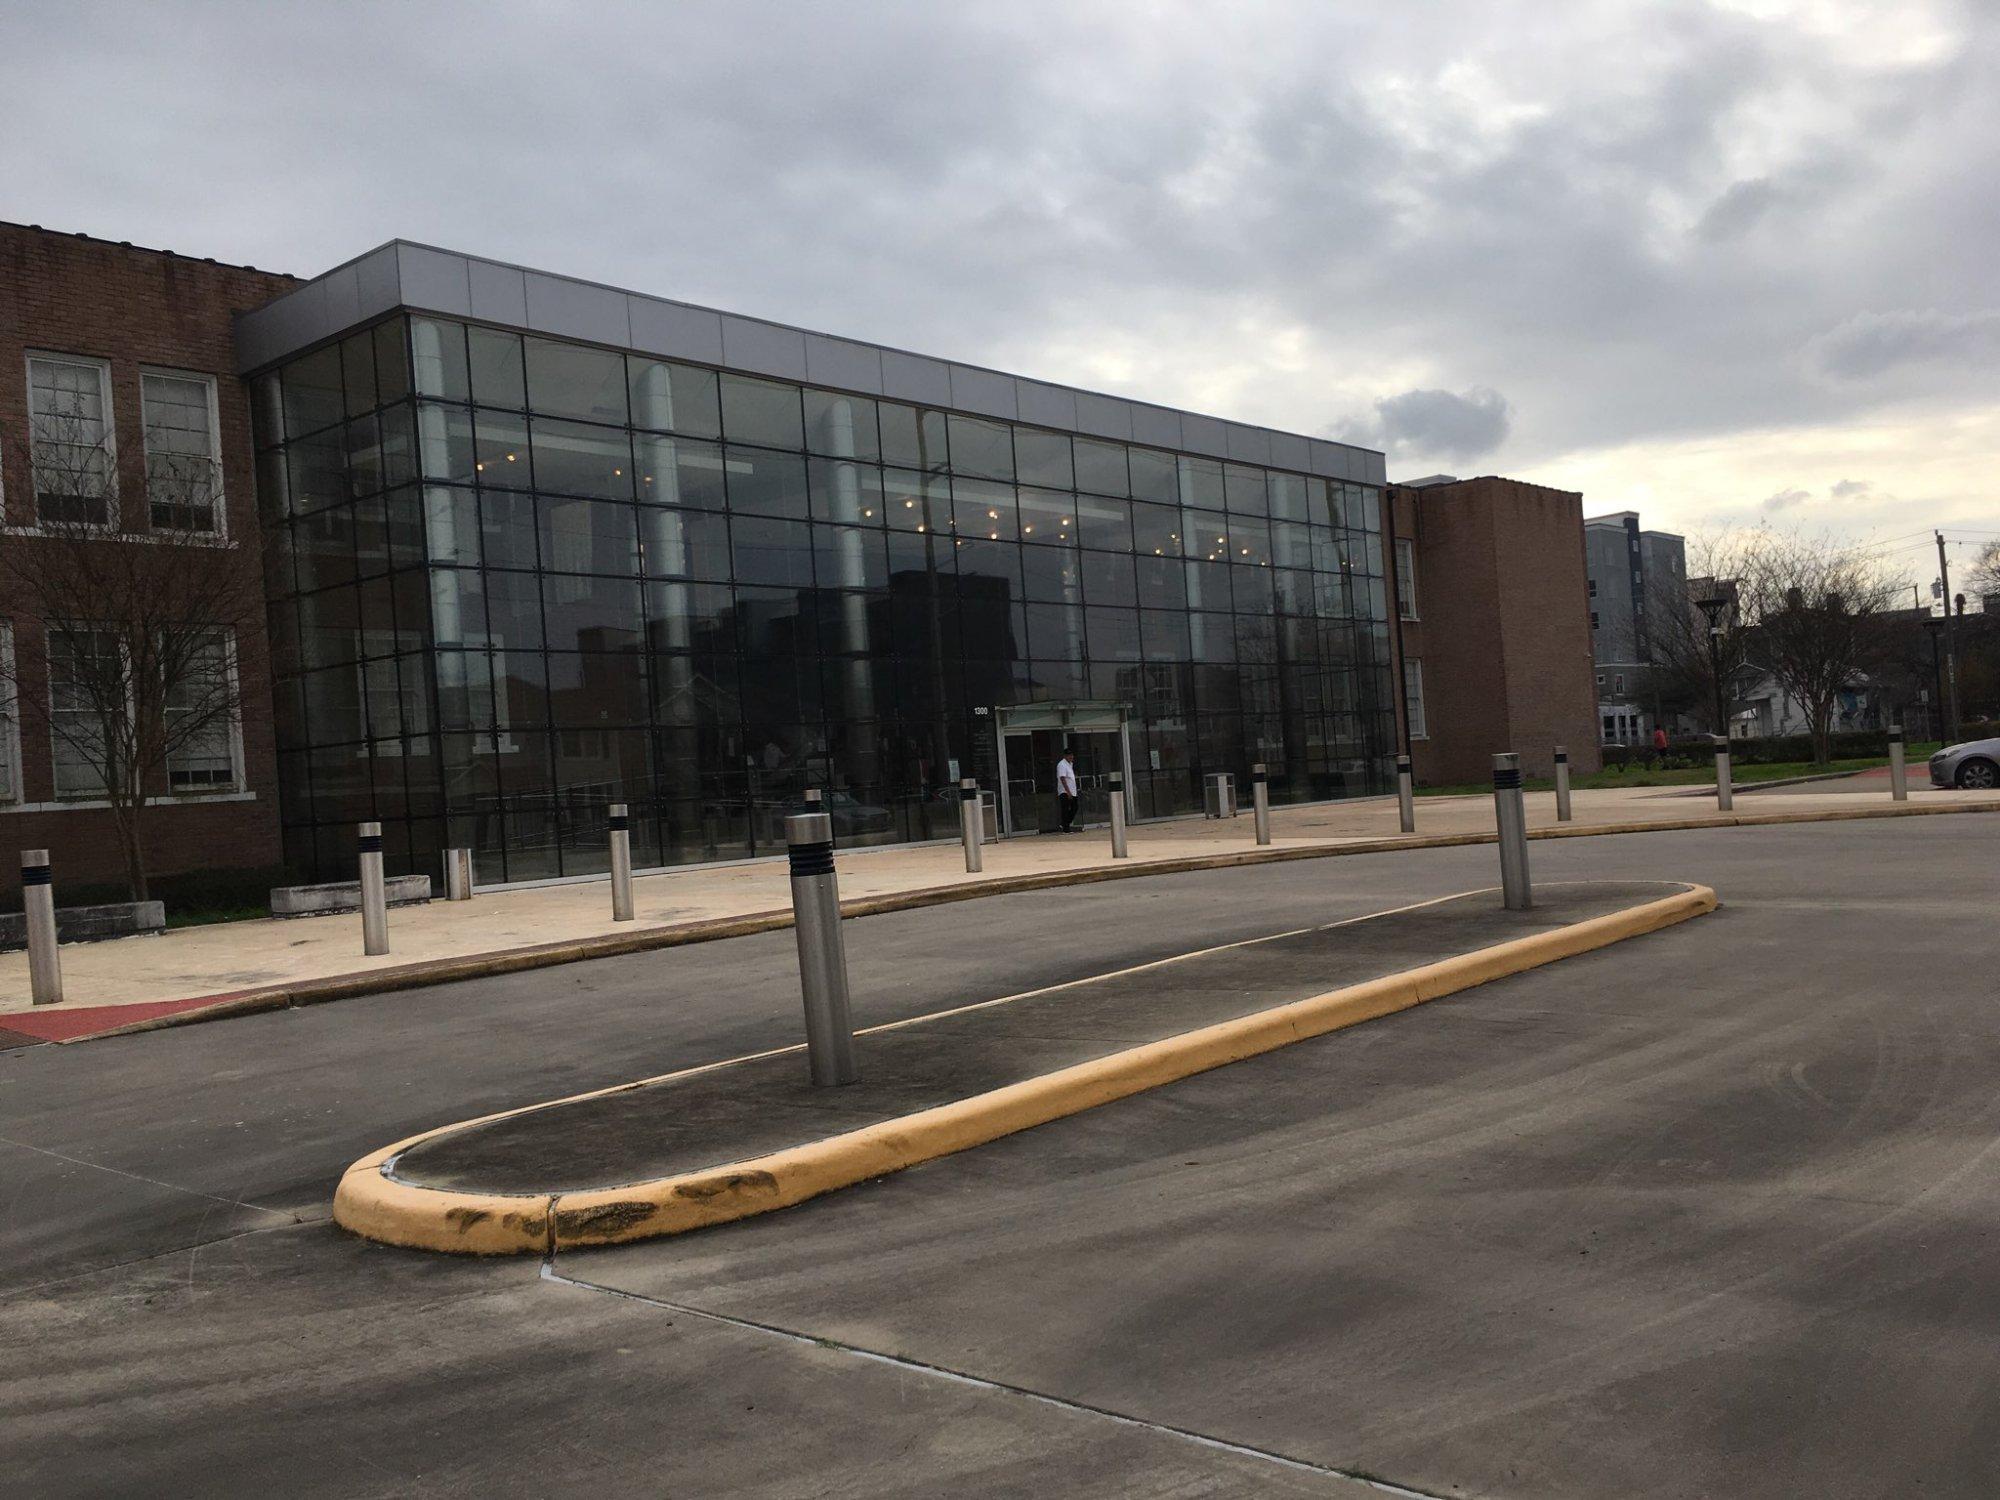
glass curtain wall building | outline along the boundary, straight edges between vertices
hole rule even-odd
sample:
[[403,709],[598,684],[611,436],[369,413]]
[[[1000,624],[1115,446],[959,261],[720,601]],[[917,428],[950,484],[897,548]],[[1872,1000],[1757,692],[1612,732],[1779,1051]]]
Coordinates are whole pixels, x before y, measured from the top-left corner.
[[653,865],[774,853],[804,790],[822,789],[844,846],[956,836],[959,775],[1000,794],[1002,831],[1033,831],[1060,744],[1082,742],[1088,783],[1127,770],[1135,817],[1198,811],[1203,774],[1267,763],[1276,802],[1376,793],[1390,786],[1394,731],[1379,486],[810,384],[477,321],[401,310],[277,361],[252,376],[267,552],[286,857],[301,879],[350,874],[356,822],[381,820],[390,869],[435,873],[444,846],[472,846],[482,884],[602,872],[607,804],[630,803],[635,862]]

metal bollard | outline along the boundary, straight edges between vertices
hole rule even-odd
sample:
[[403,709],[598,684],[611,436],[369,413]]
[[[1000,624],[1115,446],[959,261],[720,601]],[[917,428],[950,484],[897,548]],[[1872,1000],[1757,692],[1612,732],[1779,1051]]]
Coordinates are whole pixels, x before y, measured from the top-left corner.
[[60,1003],[63,999],[56,923],[49,855],[46,849],[21,851],[21,879],[30,975],[31,1003],[37,1005]]
[[829,815],[816,812],[791,815],[785,821],[811,1080],[817,1087],[851,1084],[859,1079],[854,1059],[847,973]]
[[1566,747],[1558,744],[1554,749],[1554,775],[1557,818],[1559,822],[1572,821],[1571,776]]
[[1108,773],[1109,805],[1112,857],[1119,860],[1128,857],[1125,798],[1122,773]]
[[472,849],[465,847],[456,847],[443,850],[445,900],[466,901],[472,899],[474,888]]
[[364,951],[369,956],[389,953],[386,913],[386,896],[383,871],[381,824],[373,821],[359,824],[358,855]]
[[966,872],[979,873],[983,868],[982,837],[983,810],[977,780],[973,778],[962,778],[959,784],[962,840]]
[[1892,791],[1892,800],[1899,802],[1906,801],[1908,797],[1907,775],[1905,759],[1904,734],[1902,725],[1896,724],[1889,728],[1889,749]]
[[633,920],[632,874],[628,808],[627,804],[610,804],[607,813],[613,921]]
[[1729,741],[1727,736],[1711,736],[1714,748],[1717,785],[1718,810],[1725,812],[1733,809],[1733,788],[1731,776]]
[[1255,842],[1261,846],[1270,845],[1271,834],[1267,779],[1267,768],[1265,763],[1254,763],[1251,773]]
[[1397,792],[1399,808],[1399,825],[1402,833],[1409,834],[1415,832],[1412,760],[1408,755],[1398,755],[1397,760]]
[[1528,858],[1524,804],[1518,753],[1493,755],[1493,780],[1504,905],[1507,910],[1526,910],[1533,906]]

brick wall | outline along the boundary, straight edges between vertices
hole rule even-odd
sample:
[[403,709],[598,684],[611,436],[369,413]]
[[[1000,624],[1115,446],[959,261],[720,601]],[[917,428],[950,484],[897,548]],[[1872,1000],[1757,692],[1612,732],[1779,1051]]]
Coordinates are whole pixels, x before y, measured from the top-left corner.
[[1580,495],[1489,476],[1454,483],[1390,491],[1397,535],[1414,541],[1418,619],[1401,621],[1402,653],[1422,660],[1428,737],[1409,742],[1418,783],[1431,785],[1489,781],[1492,753],[1515,751],[1530,775],[1549,775],[1555,744],[1564,744],[1578,773],[1596,770],[1600,760]]
[[[209,374],[216,381],[227,535],[243,569],[262,575],[247,392],[236,376],[231,317],[296,285],[295,278],[32,227],[0,223],[0,477],[7,525],[0,546],[26,548],[56,544],[23,532],[35,519],[28,441],[28,352],[83,356],[109,363],[121,528],[135,533],[147,527],[140,387],[141,367]],[[141,821],[153,875],[268,866],[279,860],[267,646],[261,622],[239,631],[236,646],[243,701],[244,791],[234,800],[188,799],[150,807]],[[0,891],[18,887],[18,849],[50,848],[58,887],[121,880],[124,866],[109,813],[84,806],[54,806],[50,745],[31,715],[22,715],[18,796],[0,807]],[[45,655],[40,623],[0,574],[0,617],[11,621],[23,695],[46,694]],[[107,540],[103,546],[142,545],[128,540]]]

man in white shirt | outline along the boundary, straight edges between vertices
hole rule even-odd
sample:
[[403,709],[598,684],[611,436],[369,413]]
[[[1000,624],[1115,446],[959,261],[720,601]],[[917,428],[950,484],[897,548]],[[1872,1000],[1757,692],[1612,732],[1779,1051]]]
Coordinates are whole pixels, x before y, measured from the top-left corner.
[[1065,748],[1056,768],[1056,787],[1061,819],[1061,832],[1065,834],[1072,832],[1078,803],[1078,783],[1071,752]]

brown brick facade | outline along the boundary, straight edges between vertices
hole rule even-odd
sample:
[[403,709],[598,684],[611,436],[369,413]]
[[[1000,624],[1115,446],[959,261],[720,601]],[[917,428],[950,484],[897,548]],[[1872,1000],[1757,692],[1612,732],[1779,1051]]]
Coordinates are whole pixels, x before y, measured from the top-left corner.
[[[109,364],[121,529],[142,533],[148,526],[140,390],[141,368],[204,374],[215,378],[227,537],[243,568],[262,574],[247,392],[235,372],[231,314],[260,304],[296,284],[295,278],[31,227],[0,223],[0,486],[4,486],[6,528],[0,546],[30,548],[54,544],[31,534],[35,508],[29,450],[28,356],[31,352],[84,357]],[[243,704],[243,791],[229,798],[187,798],[149,806],[142,823],[153,875],[269,867],[279,860],[267,644],[261,625],[238,632],[236,649]],[[49,847],[59,886],[121,882],[124,867],[109,813],[86,806],[54,806],[51,748],[28,715],[18,715],[20,761],[14,799],[0,805],[0,890],[18,886],[18,849]],[[46,693],[43,631],[0,577],[0,616],[11,623],[23,694]],[[139,545],[129,540],[108,540],[106,546]]]
[[[1566,745],[1573,769],[1581,774],[1601,767],[1580,495],[1504,478],[1488,477],[1389,491],[1396,535],[1414,544],[1416,617],[1398,622],[1402,656],[1421,661],[1427,738],[1408,738],[1415,776],[1420,786],[1488,781],[1492,754],[1513,750],[1531,775],[1549,775],[1555,744]],[[1399,701],[1399,729],[1409,734]]]

